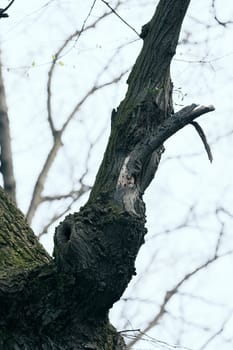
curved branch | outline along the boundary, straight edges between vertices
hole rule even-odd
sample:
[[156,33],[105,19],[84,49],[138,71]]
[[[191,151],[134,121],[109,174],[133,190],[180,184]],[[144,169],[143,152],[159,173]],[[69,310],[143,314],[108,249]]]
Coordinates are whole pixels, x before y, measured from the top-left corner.
[[33,192],[32,197],[26,216],[28,223],[30,224],[35,213],[35,212],[42,200],[41,195],[43,191],[46,179],[49,171],[55,159],[58,152],[62,145],[61,137],[61,133],[57,133],[55,139],[54,138],[54,143],[50,151],[49,152],[45,162],[41,171],[37,179]]
[[56,157],[58,152],[62,146],[62,137],[66,129],[76,114],[89,97],[94,94],[101,89],[113,84],[118,83],[127,72],[123,72],[116,77],[111,80],[99,85],[98,84],[91,88],[85,95],[76,105],[71,112],[67,117],[66,120],[60,130],[54,132],[53,139],[53,144],[48,154],[44,164],[40,173],[38,176],[33,192],[30,204],[26,216],[29,224],[30,224],[35,213],[38,207],[42,201],[42,194],[45,184],[46,179],[53,163]]
[[0,18],[6,17],[10,17],[9,16],[6,12],[12,5],[13,4],[15,0],[11,0],[11,1],[5,8],[1,9],[0,10]]
[[193,121],[189,123],[192,125],[193,125],[200,137],[202,141],[206,151],[209,160],[212,164],[213,158],[213,157],[210,146],[209,145],[205,134],[201,126],[196,122]]
[[[67,47],[70,42],[75,38],[75,44],[76,44],[82,34],[87,31],[91,29],[94,29],[100,21],[111,14],[111,12],[106,12],[95,20],[94,22],[89,25],[85,27],[86,22],[90,15],[94,6],[95,2],[94,2],[87,16],[82,25],[81,29],[75,31],[69,36],[67,38],[64,42],[56,52],[53,57],[53,61],[50,68],[48,73],[47,90],[47,103],[48,121],[53,137],[56,131],[56,130],[53,119],[52,112],[51,100],[52,96],[52,88],[51,90],[52,81],[57,61],[67,53],[63,53],[64,51]],[[119,3],[116,5],[116,9],[118,7]]]

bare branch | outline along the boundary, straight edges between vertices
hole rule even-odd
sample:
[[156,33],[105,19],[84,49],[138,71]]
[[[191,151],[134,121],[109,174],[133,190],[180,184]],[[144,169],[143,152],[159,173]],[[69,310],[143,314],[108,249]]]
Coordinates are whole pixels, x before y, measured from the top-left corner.
[[76,201],[82,197],[82,195],[89,191],[90,187],[86,185],[82,184],[81,188],[79,190],[70,192],[70,193],[66,195],[54,196],[55,197],[46,196],[41,199],[44,201],[50,201],[64,199],[68,198],[72,198],[72,200],[67,207],[58,214],[55,214],[44,227],[40,233],[39,232],[38,238],[40,239],[43,235],[47,233],[50,226],[65,215],[65,214],[69,212],[72,206]]
[[43,191],[46,179],[49,171],[56,157],[58,151],[61,147],[63,145],[61,139],[67,127],[76,114],[80,108],[86,101],[89,97],[98,91],[103,88],[119,82],[122,78],[128,71],[124,71],[126,72],[121,73],[116,77],[111,80],[99,85],[94,85],[76,105],[72,111],[67,118],[65,122],[60,130],[54,132],[54,143],[51,149],[48,154],[47,158],[37,179],[34,189],[32,197],[26,217],[29,224],[30,224],[34,215],[36,210],[40,204],[42,200],[41,195]]
[[12,0],[4,9],[0,9],[0,18],[6,17],[10,17],[9,16],[6,12],[12,5],[13,4],[15,0]]
[[73,198],[77,199],[78,198],[83,194],[90,190],[91,188],[91,187],[86,185],[82,185],[81,189],[77,190],[73,190],[66,194],[63,194],[51,196],[44,196],[41,198],[41,202],[49,202],[63,200],[61,199]]
[[179,111],[165,120],[158,128],[157,135],[149,142],[149,146],[153,149],[157,149],[160,146],[170,137],[185,126],[191,123],[195,119],[202,115],[215,110],[215,109],[212,105],[208,106],[204,106],[193,104],[183,108]]
[[[214,106],[202,106],[194,104],[185,107],[176,113],[171,115],[160,124],[154,134],[150,135],[146,135],[144,142],[139,142],[131,154],[131,158],[127,164],[127,167],[130,172],[130,176],[134,175],[138,168],[140,171],[140,167],[138,167],[138,164],[143,164],[144,160],[148,158],[154,152],[162,147],[164,142],[182,128],[190,123],[195,119],[204,114],[214,110]],[[150,182],[147,182],[143,188],[143,193]],[[148,170],[151,171],[152,167]]]
[[232,317],[233,311],[231,311],[218,330],[208,338],[205,342],[199,349],[200,350],[204,350],[214,339],[224,331],[226,325]]
[[199,124],[195,121],[193,121],[189,123],[192,125],[193,125],[200,137],[204,145],[205,149],[207,153],[208,158],[212,164],[213,158],[210,146],[209,145],[207,139],[203,130]]
[[60,213],[53,216],[46,225],[38,236],[38,238],[40,238],[45,234],[47,233],[50,226],[68,212],[69,212],[72,206],[77,200],[81,198],[81,196],[87,192],[91,189],[91,186],[86,185],[83,183],[84,179],[87,174],[89,170],[89,166],[88,164],[90,159],[91,153],[91,152],[93,148],[101,137],[103,133],[102,130],[101,132],[97,137],[92,143],[90,143],[85,163],[85,168],[83,173],[79,180],[81,187],[79,190],[73,190],[66,194],[59,195],[53,196],[44,196],[41,198],[41,202],[59,200],[71,198],[72,200],[70,204]]
[[233,21],[225,21],[225,22],[220,20],[217,15],[216,9],[215,0],[212,0],[212,7],[214,14],[214,18],[218,24],[219,24],[224,27],[225,27],[229,24],[232,24],[233,22]]
[[[137,333],[138,331],[138,334],[134,335],[126,334],[123,336],[129,339],[133,339],[132,341],[136,338],[140,336],[140,339],[147,342],[155,345],[158,349],[177,350],[177,349],[182,350],[194,350],[188,347],[174,344],[171,344],[165,341],[152,337],[145,333],[140,330],[132,330],[132,332]],[[130,349],[129,345],[125,348]],[[130,329],[129,331],[126,332],[130,332]]]
[[83,104],[87,99],[97,91],[110,85],[118,83],[128,72],[130,70],[127,70],[121,73],[110,81],[104,83],[99,85],[96,83],[86,94],[76,105],[69,115],[66,121],[63,125],[61,129],[62,134],[63,133],[67,127],[70,122]]
[[[67,38],[61,46],[53,56],[53,61],[50,68],[48,73],[47,90],[47,104],[48,120],[53,137],[54,135],[56,130],[54,124],[52,114],[51,100],[52,94],[51,87],[53,75],[55,70],[57,61],[67,53],[68,52],[64,53],[63,52],[67,47],[70,42],[75,38],[76,38],[75,43],[73,46],[74,47],[79,39],[82,33],[83,33],[91,29],[94,29],[99,22],[103,19],[111,14],[111,12],[106,12],[101,16],[99,17],[93,22],[88,26],[85,27],[87,21],[93,9],[95,2],[96,1],[94,1],[92,6],[80,30],[77,30],[68,37]],[[117,4],[116,8],[119,5]]]
[[57,133],[52,147],[48,154],[47,158],[37,179],[34,189],[32,197],[26,216],[28,223],[30,224],[34,215],[36,210],[41,202],[41,195],[43,191],[45,182],[49,171],[56,157],[58,151],[62,145],[61,138],[61,133]]
[[125,24],[140,38],[141,38],[139,33],[137,32],[135,28],[134,28],[126,21],[117,13],[115,9],[111,7],[111,6],[107,1],[103,0],[100,0],[109,8],[110,8],[111,11]]
[[216,255],[214,252],[214,256],[199,266],[188,273],[170,290],[166,292],[162,303],[160,307],[159,311],[156,315],[148,324],[142,332],[128,344],[128,349],[132,348],[135,344],[137,342],[141,339],[142,335],[146,333],[151,329],[157,325],[159,321],[166,313],[166,307],[168,303],[171,299],[178,291],[180,287],[192,277],[202,270],[209,266],[210,265],[218,259],[224,257],[233,253],[232,251],[228,251],[228,252],[221,255]]
[[3,178],[3,185],[4,189],[16,204],[16,184],[14,175],[12,154],[11,143],[10,131],[8,113],[5,90],[2,73],[2,65],[0,60],[0,149],[1,147],[0,154],[0,159],[1,163],[0,170],[2,174]]

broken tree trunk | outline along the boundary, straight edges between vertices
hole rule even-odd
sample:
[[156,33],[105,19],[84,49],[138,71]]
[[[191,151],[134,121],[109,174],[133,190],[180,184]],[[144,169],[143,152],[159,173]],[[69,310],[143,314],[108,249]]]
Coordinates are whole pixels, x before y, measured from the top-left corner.
[[[117,109],[113,110],[111,132],[107,148],[88,202],[79,212],[68,216],[56,229],[55,238],[54,259],[49,258],[35,239],[21,216],[1,190],[0,212],[1,216],[0,245],[0,253],[3,257],[0,285],[0,349],[70,349],[121,350],[125,349],[124,341],[114,328],[108,323],[108,311],[124,291],[135,272],[135,259],[146,235],[145,222],[145,206],[143,200],[143,194],[153,178],[164,150],[163,143],[177,131],[201,115],[212,110],[212,106],[206,107],[193,104],[174,114],[172,100],[172,85],[170,75],[170,63],[175,52],[183,19],[189,4],[189,0],[161,0],[151,21],[143,27],[142,33],[143,45],[141,52],[128,79],[128,91],[125,98]],[[13,262],[11,265],[3,249],[8,249]]]

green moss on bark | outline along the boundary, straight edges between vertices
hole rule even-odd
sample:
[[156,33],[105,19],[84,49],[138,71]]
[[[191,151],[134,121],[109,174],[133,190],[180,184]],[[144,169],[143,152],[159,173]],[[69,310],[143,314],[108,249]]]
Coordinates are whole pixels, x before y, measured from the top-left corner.
[[28,225],[23,215],[19,209],[15,207],[14,203],[10,199],[6,193],[0,187],[0,278],[9,274],[13,274],[22,269],[31,269],[50,260],[49,256],[39,242],[33,232]]

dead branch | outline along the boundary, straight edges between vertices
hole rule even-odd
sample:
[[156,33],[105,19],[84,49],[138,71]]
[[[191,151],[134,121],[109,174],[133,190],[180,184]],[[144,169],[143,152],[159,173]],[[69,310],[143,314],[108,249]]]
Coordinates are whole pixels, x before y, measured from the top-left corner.
[[189,123],[192,125],[193,125],[200,137],[204,145],[205,149],[207,153],[208,158],[212,164],[213,158],[210,146],[209,145],[205,134],[203,130],[199,124],[195,121],[193,121]]

